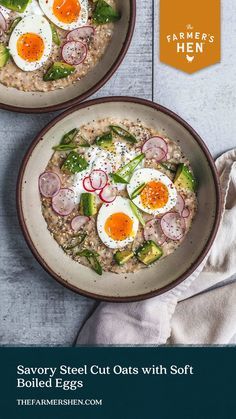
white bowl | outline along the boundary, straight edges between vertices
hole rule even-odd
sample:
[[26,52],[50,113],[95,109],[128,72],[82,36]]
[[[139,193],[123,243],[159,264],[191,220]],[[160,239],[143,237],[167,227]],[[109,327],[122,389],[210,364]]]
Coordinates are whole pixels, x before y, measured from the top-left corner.
[[[219,184],[214,162],[207,148],[196,132],[185,122],[175,114],[159,105],[142,99],[123,97],[112,97],[94,100],[84,103],[66,111],[50,123],[46,128],[42,130],[32,144],[25,157],[19,174],[17,200],[19,217],[25,238],[35,257],[48,272],[58,281],[72,290],[87,296],[99,299],[113,301],[132,301],[144,299],[167,291],[174,287],[190,275],[197,267],[208,253],[217,231],[220,219],[221,209],[221,201]],[[142,270],[134,274],[122,274],[104,273],[100,278],[92,270],[72,260],[58,245],[49,232],[41,211],[41,203],[38,188],[38,177],[44,170],[52,154],[52,147],[57,144],[63,133],[72,129],[77,125],[83,125],[95,119],[101,119],[106,117],[125,118],[132,120],[140,119],[144,125],[153,128],[178,142],[190,162],[199,183],[198,194],[198,210],[191,229],[183,243],[174,253],[162,260],[151,268]]]
[[[136,12],[136,0],[117,0],[117,4],[121,14],[121,20],[115,23],[114,33],[110,43],[104,55],[101,60],[82,80],[63,89],[59,89],[48,92],[24,92],[13,88],[7,87],[0,83],[0,108],[20,112],[34,113],[54,111],[74,105],[84,100],[101,88],[110,78],[117,69],[125,56],[131,41],[135,24]],[[24,77],[23,72],[21,77]]]

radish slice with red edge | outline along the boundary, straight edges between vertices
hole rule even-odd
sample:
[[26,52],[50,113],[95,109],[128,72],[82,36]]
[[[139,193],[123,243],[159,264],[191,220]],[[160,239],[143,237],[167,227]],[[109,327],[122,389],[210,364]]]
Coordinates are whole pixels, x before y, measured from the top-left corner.
[[78,232],[84,224],[85,225],[90,219],[90,218],[86,216],[79,216],[81,215],[74,217],[71,222],[71,228],[76,232]]
[[84,26],[79,28],[78,28],[71,31],[67,34],[66,40],[69,41],[77,41],[88,42],[93,35],[94,37],[95,31],[94,27],[90,26]]
[[68,188],[62,188],[52,199],[52,207],[53,209],[58,215],[65,216],[69,215],[73,210],[75,206],[75,200],[74,191]]
[[151,240],[158,244],[158,245],[162,245],[166,241],[166,237],[163,232],[160,225],[160,221],[156,218],[153,219],[147,222],[144,228],[144,237],[146,241]]
[[0,10],[0,30],[1,34],[7,30],[7,25],[6,20],[2,13],[1,12]]
[[85,177],[83,180],[83,185],[84,189],[88,192],[95,192],[95,189],[92,187],[90,177]]
[[67,64],[74,65],[78,65],[82,63],[85,59],[87,55],[87,45],[80,41],[69,41],[64,44],[62,48],[62,55],[63,59]]
[[186,227],[184,218],[180,216],[181,215],[176,212],[169,212],[164,215],[161,219],[161,228],[166,237],[167,237],[172,240],[177,241],[181,239],[184,235]]
[[39,180],[39,188],[40,192],[43,196],[47,198],[51,198],[56,195],[59,191],[61,187],[61,182],[59,177],[56,173],[50,172],[45,172],[40,175]]
[[190,212],[189,208],[185,207],[182,212],[182,217],[184,218],[188,218],[190,214]]
[[166,158],[166,154],[164,150],[163,149],[159,147],[154,147],[153,145],[153,147],[148,149],[145,151],[145,155],[147,159],[154,159],[158,162],[164,160]]
[[181,215],[182,215],[182,213],[185,207],[185,202],[182,196],[183,195],[177,194],[177,201],[175,207],[176,211]]
[[112,185],[108,185],[104,187],[100,193],[99,196],[102,201],[106,203],[110,203],[114,201],[117,195],[117,189]]
[[89,176],[92,188],[93,188],[96,190],[101,190],[107,185],[108,181],[108,177],[106,173],[102,170],[98,170],[94,169],[90,174]]
[[146,154],[146,151],[151,148],[156,147],[163,149],[166,155],[168,152],[168,147],[167,143],[162,137],[156,136],[149,139],[143,144],[142,148],[142,152]]

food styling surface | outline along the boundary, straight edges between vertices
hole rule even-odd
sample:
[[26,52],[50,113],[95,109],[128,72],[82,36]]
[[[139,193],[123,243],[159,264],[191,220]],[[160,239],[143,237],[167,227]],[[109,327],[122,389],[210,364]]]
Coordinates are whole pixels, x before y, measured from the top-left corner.
[[[100,0],[95,3],[90,0],[74,0],[55,0],[55,2],[43,0],[31,0],[24,11],[20,13],[3,7],[0,0],[0,82],[9,87],[13,87],[25,91],[40,91],[45,92],[65,87],[82,79],[101,59],[111,39],[115,22],[121,17],[116,9],[115,0],[104,1]],[[110,14],[102,20],[100,15],[96,18],[99,5],[107,4],[113,12],[112,18]],[[62,10],[63,15],[55,16],[56,11],[53,7],[54,2],[59,4],[57,10]],[[81,4],[80,12],[72,11]]]
[[[0,176],[2,180],[1,187],[1,215],[0,219],[1,235],[1,246],[0,289],[1,297],[0,314],[1,318],[0,337],[1,345],[71,346],[75,340],[79,330],[97,303],[93,300],[74,293],[59,284],[48,275],[33,257],[22,235],[15,208],[15,195],[17,176],[21,162],[32,140],[38,133],[57,113],[40,114],[36,116],[0,111],[1,133]],[[159,9],[159,1],[137,0],[137,21],[131,46],[121,66],[112,78],[94,97],[102,97],[112,95],[130,95],[152,100],[163,105],[179,114],[201,135],[215,158],[228,149],[236,146],[235,136],[236,120],[231,118],[236,106],[236,97],[232,92],[236,89],[235,76],[236,54],[232,54],[236,37],[236,27],[231,19],[235,14],[235,0],[222,1],[222,24],[224,28],[222,35],[222,43],[224,51],[224,59],[222,63],[205,69],[191,76],[160,63],[158,53]],[[154,37],[150,36],[153,30]]]
[[39,177],[39,185],[42,198],[42,210],[50,232],[61,247],[74,259],[80,263],[90,267],[100,274],[104,271],[119,273],[133,273],[143,268],[151,266],[160,259],[169,255],[181,244],[189,230],[197,207],[196,186],[189,162],[182,152],[179,145],[172,140],[160,137],[158,132],[144,126],[140,120],[132,121],[127,120],[103,119],[72,130],[64,135],[59,144],[55,146],[53,155],[43,174]]

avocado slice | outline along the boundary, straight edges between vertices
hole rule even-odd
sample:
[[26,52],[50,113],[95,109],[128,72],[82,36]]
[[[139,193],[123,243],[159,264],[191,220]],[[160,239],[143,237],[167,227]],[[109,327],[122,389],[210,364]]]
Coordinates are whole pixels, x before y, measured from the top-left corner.
[[141,212],[139,210],[137,206],[131,201],[130,202],[130,206],[133,213],[139,221],[143,227],[144,225],[145,227],[145,221],[143,217]]
[[114,22],[120,19],[120,13],[117,11],[110,5],[104,0],[97,0],[95,3],[95,8],[93,14],[93,19],[94,23],[98,25],[102,25],[107,23]]
[[71,151],[64,162],[61,168],[62,171],[67,172],[74,174],[80,172],[84,170],[88,167],[88,162],[81,156],[76,152],[75,151]]
[[150,240],[145,242],[136,250],[136,255],[137,259],[146,265],[149,265],[153,263],[160,258],[163,254],[162,248],[155,243],[154,241]]
[[191,191],[195,191],[197,186],[195,177],[194,176],[188,167],[183,163],[182,163],[178,165],[178,166],[174,181],[174,185],[181,188],[186,189],[190,189]]
[[110,125],[110,128],[115,134],[129,142],[135,144],[133,143],[137,143],[137,141],[136,137],[129,132],[123,128],[119,126],[115,125]]
[[52,34],[52,38],[53,42],[55,45],[60,46],[61,44],[60,38],[58,34],[57,30],[54,24],[51,21],[50,25]]
[[10,54],[8,48],[6,48],[1,42],[0,45],[0,68],[3,68],[7,63],[10,57]]
[[63,78],[67,77],[75,71],[75,67],[72,66],[68,64],[61,62],[56,62],[52,64],[44,75],[43,77],[43,81],[54,81]]
[[95,141],[96,145],[97,145],[102,148],[105,149],[111,150],[114,149],[112,141],[113,141],[112,134],[112,132],[107,132],[102,135],[97,137],[96,137]]
[[81,211],[83,215],[88,216],[92,216],[96,214],[97,213],[96,196],[90,193],[83,193],[81,194],[80,205]]
[[114,255],[114,259],[119,266],[121,266],[128,262],[134,255],[135,254],[131,251],[127,250],[128,251],[117,251]]
[[0,5],[6,8],[19,13],[23,13],[27,7],[31,0],[0,0]]

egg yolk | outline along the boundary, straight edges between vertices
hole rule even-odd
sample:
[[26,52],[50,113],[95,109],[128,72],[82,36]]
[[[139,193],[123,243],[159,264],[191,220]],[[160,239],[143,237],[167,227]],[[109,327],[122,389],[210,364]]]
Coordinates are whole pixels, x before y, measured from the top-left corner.
[[164,207],[167,204],[168,200],[168,196],[169,196],[167,187],[162,183],[158,181],[151,181],[147,183],[145,187],[142,191],[140,195],[143,206],[154,210]]
[[113,239],[113,240],[120,241],[124,240],[132,235],[133,223],[132,219],[127,215],[123,213],[115,213],[110,216],[106,221],[105,226],[105,230],[109,237]]
[[61,22],[68,24],[72,23],[77,20],[80,14],[81,10],[80,2],[77,0],[54,0],[53,7],[53,13],[57,19]]
[[37,34],[33,33],[26,33],[21,35],[18,39],[17,44],[17,50],[20,57],[24,60],[29,62],[33,62],[38,61],[42,58],[44,51],[44,42],[42,38]]

